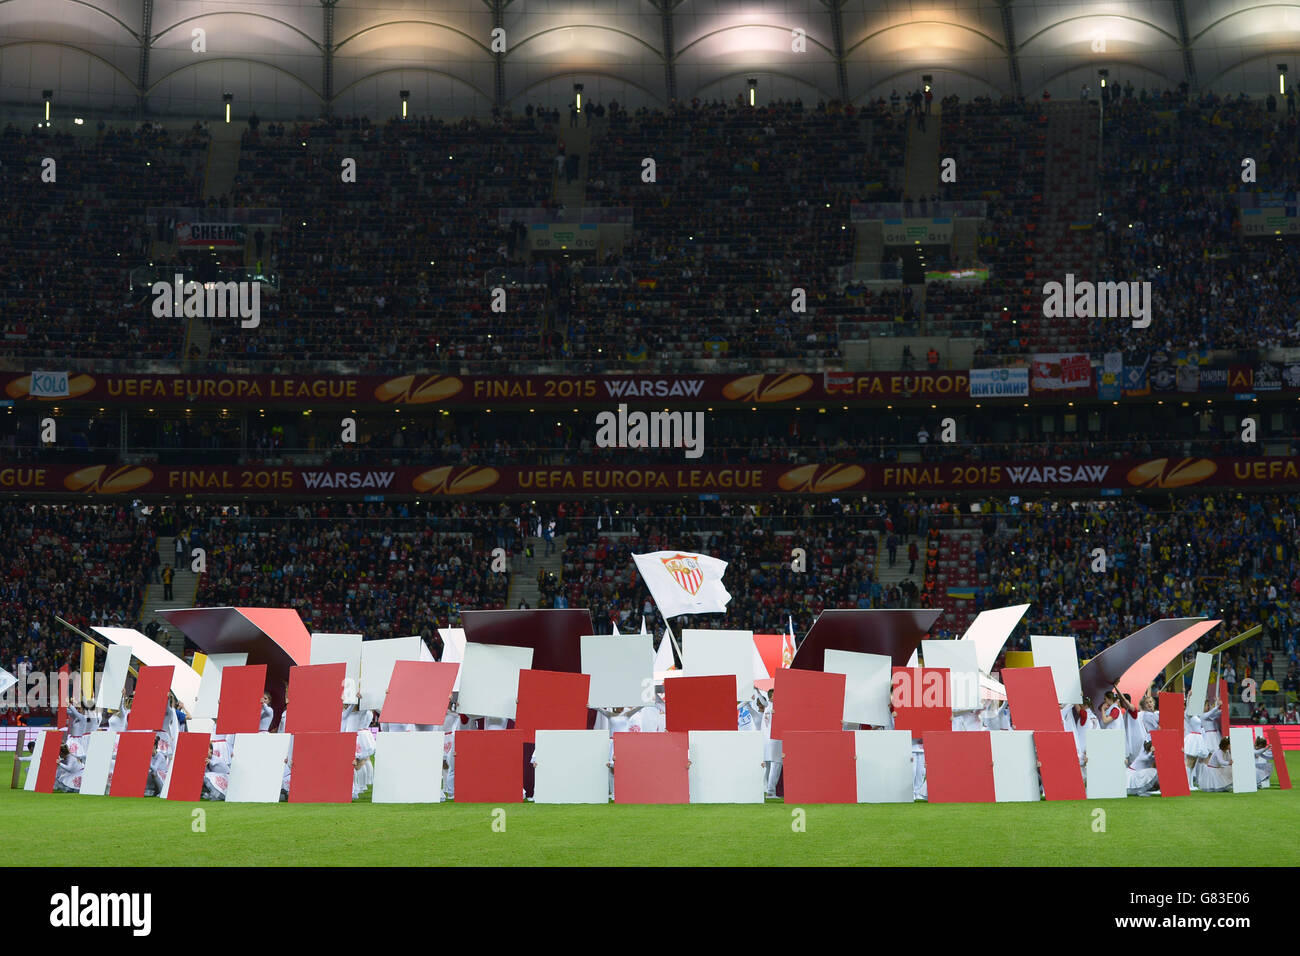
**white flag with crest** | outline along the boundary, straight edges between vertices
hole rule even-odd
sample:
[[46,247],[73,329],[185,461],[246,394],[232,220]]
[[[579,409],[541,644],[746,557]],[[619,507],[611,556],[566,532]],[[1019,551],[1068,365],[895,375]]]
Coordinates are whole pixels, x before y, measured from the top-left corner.
[[723,613],[732,597],[721,582],[728,563],[710,556],[683,551],[659,551],[647,554],[632,554],[633,560],[662,615],[666,618],[687,614]]

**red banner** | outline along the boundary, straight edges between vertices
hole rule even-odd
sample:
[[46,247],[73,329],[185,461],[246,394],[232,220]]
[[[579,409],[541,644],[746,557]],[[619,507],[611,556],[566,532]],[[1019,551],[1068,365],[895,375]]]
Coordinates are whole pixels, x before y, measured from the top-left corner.
[[1300,486],[1300,459],[1293,457],[1226,459],[1166,459],[1052,463],[845,464],[724,466],[720,465],[503,467],[477,466],[323,467],[123,465],[68,466],[0,464],[0,492],[166,495],[189,494],[218,495],[477,495],[626,493],[671,495],[684,493],[805,494],[935,491],[1013,492],[1019,490],[1164,490],[1191,487]]

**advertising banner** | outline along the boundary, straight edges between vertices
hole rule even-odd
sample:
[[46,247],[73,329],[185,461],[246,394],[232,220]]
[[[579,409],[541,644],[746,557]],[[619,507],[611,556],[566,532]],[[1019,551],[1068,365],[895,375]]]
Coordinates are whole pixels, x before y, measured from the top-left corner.
[[1282,456],[1253,458],[1171,458],[1083,461],[904,464],[899,463],[780,465],[515,466],[449,465],[332,468],[327,466],[207,466],[102,464],[93,466],[0,464],[0,492],[94,495],[271,495],[434,496],[623,493],[662,494],[824,494],[903,493],[917,491],[974,492],[1171,490],[1188,487],[1300,486],[1300,458]]

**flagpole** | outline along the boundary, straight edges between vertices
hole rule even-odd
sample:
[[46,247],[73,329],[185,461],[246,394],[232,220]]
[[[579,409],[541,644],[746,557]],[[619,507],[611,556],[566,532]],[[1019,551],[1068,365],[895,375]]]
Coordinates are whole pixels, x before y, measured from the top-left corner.
[[677,652],[678,660],[680,660],[684,670],[684,657],[682,653],[681,646],[673,633],[668,619],[658,607],[656,602],[656,609],[660,610],[661,617],[665,621],[665,625],[668,637],[672,641],[672,645]]

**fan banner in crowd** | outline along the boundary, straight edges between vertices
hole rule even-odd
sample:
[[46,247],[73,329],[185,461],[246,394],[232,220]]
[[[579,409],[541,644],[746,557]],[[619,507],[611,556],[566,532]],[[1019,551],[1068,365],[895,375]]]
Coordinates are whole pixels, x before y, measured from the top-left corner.
[[1093,372],[1090,358],[1087,353],[1041,353],[1033,355],[1032,368],[1032,388],[1034,392],[1051,392],[1077,390],[1091,390],[1093,383]]
[[1015,368],[974,369],[969,372],[970,385],[969,397],[977,398],[1027,397],[1029,393],[1029,367],[1017,367]]

